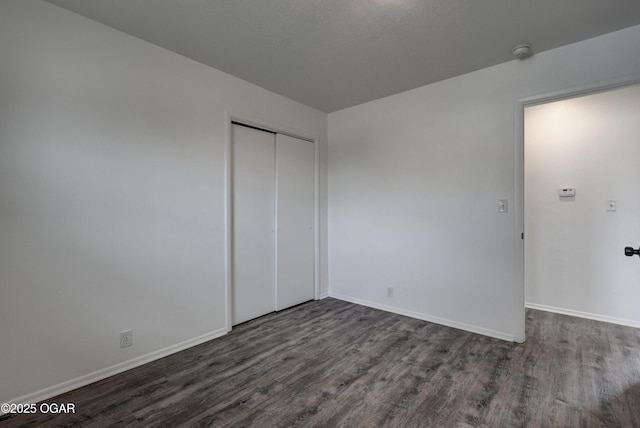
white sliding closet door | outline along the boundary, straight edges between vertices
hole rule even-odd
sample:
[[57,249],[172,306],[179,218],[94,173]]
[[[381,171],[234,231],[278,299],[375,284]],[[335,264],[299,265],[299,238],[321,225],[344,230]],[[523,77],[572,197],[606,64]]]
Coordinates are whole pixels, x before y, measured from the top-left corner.
[[314,243],[315,181],[315,150],[314,143],[280,134],[276,135],[276,182],[277,242],[276,311],[314,299]]
[[232,209],[233,213],[232,228],[232,325],[238,324],[274,311],[275,305],[275,134],[233,124],[232,133]]

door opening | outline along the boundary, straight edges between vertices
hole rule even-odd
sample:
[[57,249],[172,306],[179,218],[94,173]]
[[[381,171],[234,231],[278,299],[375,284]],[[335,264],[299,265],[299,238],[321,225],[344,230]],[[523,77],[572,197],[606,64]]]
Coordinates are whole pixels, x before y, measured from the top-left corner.
[[520,101],[519,140],[516,146],[516,229],[524,234],[525,239],[517,245],[521,258],[519,273],[522,283],[520,322],[523,341],[525,307],[544,310],[640,327],[640,312],[630,303],[640,297],[640,293],[631,284],[640,281],[640,269],[624,259],[624,247],[636,241],[628,241],[634,237],[640,242],[640,174],[640,147],[635,138],[640,130],[640,93],[639,76],[631,79]]

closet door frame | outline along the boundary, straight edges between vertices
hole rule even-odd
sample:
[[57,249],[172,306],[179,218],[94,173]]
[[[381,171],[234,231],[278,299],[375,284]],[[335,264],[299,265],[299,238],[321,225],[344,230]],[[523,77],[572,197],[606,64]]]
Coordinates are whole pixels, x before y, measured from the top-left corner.
[[320,240],[319,231],[320,216],[319,211],[319,150],[317,137],[306,135],[298,130],[291,129],[247,116],[225,111],[225,125],[224,188],[225,210],[224,219],[224,249],[225,258],[224,262],[225,278],[225,312],[226,332],[232,331],[232,291],[233,279],[232,274],[233,270],[232,233],[233,220],[232,203],[232,154],[233,136],[232,127],[234,122],[312,142],[314,146],[314,229],[313,233],[314,245],[314,272],[313,299],[317,300],[319,296],[319,244]]

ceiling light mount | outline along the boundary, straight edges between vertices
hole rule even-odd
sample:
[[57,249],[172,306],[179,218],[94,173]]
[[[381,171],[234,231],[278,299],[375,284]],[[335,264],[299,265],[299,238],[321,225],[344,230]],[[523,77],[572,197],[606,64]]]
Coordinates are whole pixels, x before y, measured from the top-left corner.
[[530,44],[526,43],[522,44],[520,44],[516,46],[512,49],[512,54],[518,59],[523,59],[528,57],[532,55],[533,53],[532,49]]

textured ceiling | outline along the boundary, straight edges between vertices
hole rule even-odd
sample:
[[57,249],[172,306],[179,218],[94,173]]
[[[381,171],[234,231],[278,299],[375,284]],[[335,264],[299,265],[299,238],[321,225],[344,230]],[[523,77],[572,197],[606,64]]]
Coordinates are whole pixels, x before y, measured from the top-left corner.
[[511,60],[511,47],[522,42],[529,42],[539,52],[635,25],[640,23],[640,0],[47,0],[50,2],[305,104],[326,112],[333,111]]

